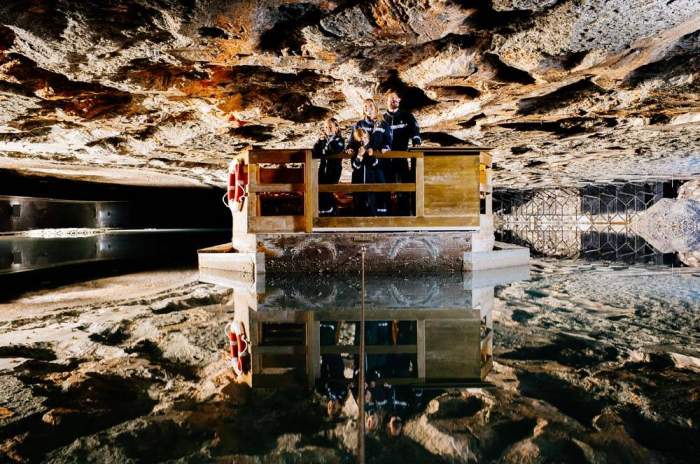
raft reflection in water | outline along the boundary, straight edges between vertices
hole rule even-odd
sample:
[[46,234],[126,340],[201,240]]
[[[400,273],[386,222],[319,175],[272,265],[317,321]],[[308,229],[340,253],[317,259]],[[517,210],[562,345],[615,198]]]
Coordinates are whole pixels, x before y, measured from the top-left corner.
[[[394,386],[432,388],[477,386],[483,384],[491,367],[493,337],[492,330],[492,313],[495,286],[528,278],[528,268],[524,267],[464,273],[403,276],[369,275],[365,282],[366,328],[366,372],[368,380]],[[324,393],[341,390],[352,385],[356,379],[359,362],[359,315],[361,283],[358,275],[321,275],[302,278],[297,275],[259,275],[256,280],[247,282],[234,274],[221,271],[202,271],[201,280],[234,287],[235,319],[245,325],[249,340],[250,369],[241,379],[253,387],[314,386]]]

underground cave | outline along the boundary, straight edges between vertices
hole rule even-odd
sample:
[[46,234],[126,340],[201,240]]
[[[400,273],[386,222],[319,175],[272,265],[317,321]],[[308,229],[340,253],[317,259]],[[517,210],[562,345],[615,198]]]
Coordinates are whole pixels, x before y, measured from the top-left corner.
[[0,462],[436,463],[676,463],[697,461],[700,421],[700,4],[699,0],[252,1],[244,0],[5,0],[0,7]]

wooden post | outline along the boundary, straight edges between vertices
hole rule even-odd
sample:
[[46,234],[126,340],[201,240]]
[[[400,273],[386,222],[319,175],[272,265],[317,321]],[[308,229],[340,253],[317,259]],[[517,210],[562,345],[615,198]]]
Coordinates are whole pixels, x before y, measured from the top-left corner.
[[248,204],[247,213],[247,224],[248,232],[251,233],[251,224],[255,222],[253,218],[257,217],[259,214],[259,208],[258,195],[255,190],[259,182],[259,176],[258,165],[251,162],[248,166],[248,196],[247,200]]
[[312,162],[313,169],[312,170],[312,179],[311,200],[312,212],[311,210],[312,220],[312,228],[316,221],[319,216],[319,187],[318,183],[320,164],[320,160],[314,159]]
[[417,358],[417,376],[420,381],[425,381],[426,371],[426,354],[425,331],[425,327],[426,325],[425,320],[417,320],[416,335],[417,344],[416,348]]
[[424,217],[424,157],[417,157],[412,161],[416,162],[415,180],[416,190],[415,194],[416,208],[416,217]]
[[317,174],[315,175],[314,163],[311,150],[305,150],[304,174],[305,178],[304,193],[304,229],[306,233],[311,233],[313,228],[313,220],[315,215],[314,204],[317,203],[318,190],[317,183]]

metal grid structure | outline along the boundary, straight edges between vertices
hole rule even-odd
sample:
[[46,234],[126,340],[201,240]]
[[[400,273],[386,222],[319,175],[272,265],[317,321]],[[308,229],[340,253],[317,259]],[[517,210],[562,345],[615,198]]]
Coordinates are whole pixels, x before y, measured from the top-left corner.
[[674,256],[661,254],[642,238],[632,232],[630,225],[635,217],[664,197],[675,196],[679,182],[653,182],[635,183],[621,182],[606,184],[594,184],[579,188],[560,188],[523,190],[503,189],[494,191],[493,205],[497,239],[530,247],[534,253],[547,256],[596,259],[630,262],[670,263]]

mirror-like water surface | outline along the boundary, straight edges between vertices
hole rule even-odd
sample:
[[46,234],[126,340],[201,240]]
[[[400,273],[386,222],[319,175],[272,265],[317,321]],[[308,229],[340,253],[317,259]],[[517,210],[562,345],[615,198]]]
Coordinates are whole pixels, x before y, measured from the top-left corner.
[[[220,285],[196,283],[197,274],[181,271],[116,277],[26,295],[2,306],[0,327],[2,402],[0,406],[0,450],[11,460],[89,461],[268,462],[354,462],[358,443],[360,334],[359,326],[360,284],[359,276],[270,276],[255,283],[222,274],[207,277]],[[365,456],[367,462],[692,462],[698,451],[696,440],[700,418],[700,360],[699,347],[700,273],[690,268],[567,260],[537,259],[527,268],[465,274],[404,277],[366,276]],[[235,320],[244,324],[249,346],[242,376],[233,373],[225,327]],[[133,290],[130,297],[113,297],[127,285]]]

